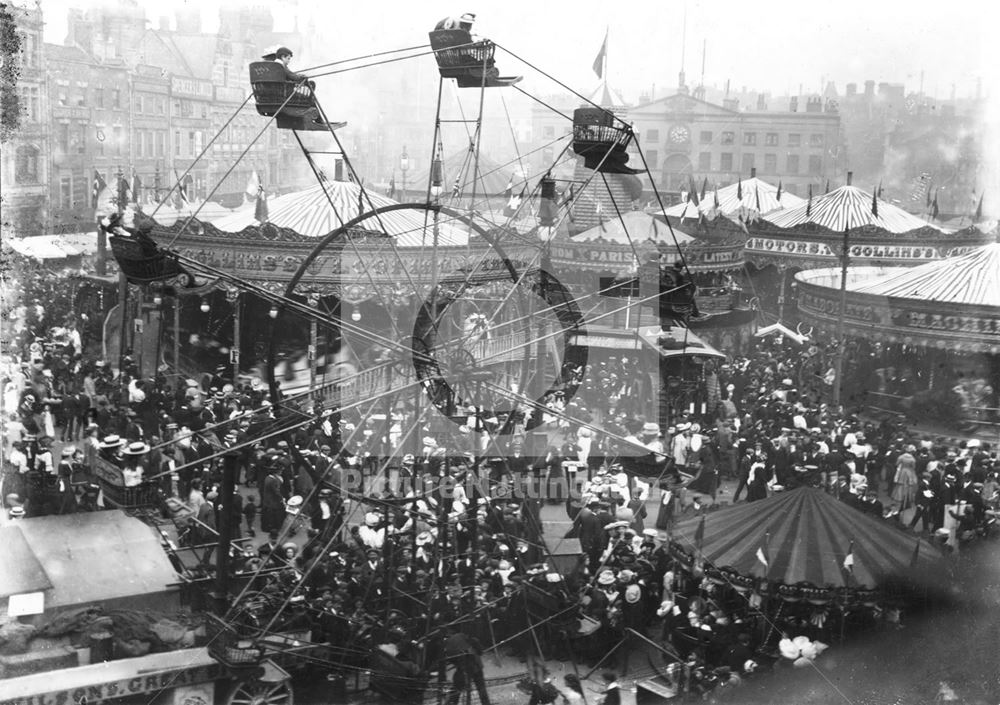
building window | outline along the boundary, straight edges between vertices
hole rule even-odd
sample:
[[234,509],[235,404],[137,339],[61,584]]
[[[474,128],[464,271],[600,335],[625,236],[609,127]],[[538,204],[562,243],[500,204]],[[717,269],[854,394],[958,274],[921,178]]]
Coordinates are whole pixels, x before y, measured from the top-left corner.
[[765,154],[764,161],[764,172],[768,174],[775,174],[777,171],[777,154]]
[[699,171],[706,172],[711,171],[712,154],[709,152],[699,152],[698,167]]
[[649,142],[658,143],[660,138],[658,129],[648,129],[646,132],[646,141]]
[[60,123],[57,128],[57,140],[59,149],[63,152],[64,155],[68,153],[69,149],[69,123]]
[[166,99],[162,98],[157,98],[157,108],[158,114],[163,115],[166,113]]
[[156,157],[165,157],[165,151],[166,133],[161,131],[156,133]]
[[135,101],[135,110],[138,114],[143,112],[143,96],[137,93]]
[[40,113],[39,100],[39,91],[38,87],[30,86],[32,87],[22,87],[19,92],[19,97],[20,107],[23,116],[27,122],[38,122]]
[[207,104],[202,104],[201,109],[201,118],[203,119],[207,119],[208,117],[208,109]]
[[645,154],[645,158],[647,162],[647,165],[650,170],[657,168],[658,162],[658,150],[646,150]]
[[746,146],[755,146],[757,143],[757,133],[753,132],[748,132],[743,134],[743,144]]
[[104,88],[95,88],[95,103],[97,108],[101,109],[105,109],[105,99]]
[[203,131],[195,131],[195,152],[200,154],[203,148]]
[[69,101],[67,93],[61,91],[58,96],[58,102],[59,106],[63,107],[67,106]]
[[39,180],[38,168],[39,160],[39,151],[36,147],[29,145],[22,145],[17,148],[15,155],[15,169],[14,176],[16,184],[36,184]]
[[76,99],[76,103],[77,107],[86,107],[86,95],[85,90],[78,95]]
[[818,147],[820,148],[824,146],[824,134],[810,134],[809,147]]
[[189,131],[188,138],[188,155],[192,155],[196,154],[195,143],[195,131]]
[[36,50],[37,46],[37,39],[35,35],[31,34],[22,34],[23,58],[23,66],[27,68],[37,68],[38,63]]
[[173,105],[173,115],[177,116],[181,115],[181,100],[174,100]]
[[728,152],[720,154],[720,171],[727,172],[731,172],[733,167],[733,154]]
[[711,144],[713,139],[713,131],[700,131],[700,144]]
[[818,155],[809,155],[809,175],[814,176],[822,174],[822,157]]
[[744,153],[742,157],[741,173],[749,174],[755,166],[755,155],[752,153]]
[[122,149],[122,128],[119,126],[115,126],[113,129],[113,138],[115,149],[115,154],[121,155]]
[[790,133],[788,136],[788,147],[797,147],[801,146],[801,134],[795,133]]
[[87,151],[87,132],[88,126],[84,122],[77,125],[73,140],[76,148],[75,151],[79,154],[85,154]]
[[778,133],[768,132],[765,136],[765,146],[777,146],[779,143]]
[[112,107],[115,109],[121,109],[121,90],[116,88],[112,90]]
[[60,177],[59,207],[63,209],[70,209],[73,207],[72,196],[72,177],[69,175],[64,175]]
[[555,135],[555,127],[551,125],[547,125],[543,127],[542,133],[543,139],[554,139]]
[[174,156],[181,156],[181,134],[178,129],[175,133],[175,147]]
[[791,176],[798,175],[800,171],[799,155],[791,154],[787,156],[786,173]]
[[735,133],[731,131],[722,132],[721,144],[726,145],[730,145],[734,144],[735,138]]

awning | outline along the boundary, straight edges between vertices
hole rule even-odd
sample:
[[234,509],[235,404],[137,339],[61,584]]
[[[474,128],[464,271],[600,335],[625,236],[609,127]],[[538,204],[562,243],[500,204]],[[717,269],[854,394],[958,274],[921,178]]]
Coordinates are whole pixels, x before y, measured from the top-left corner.
[[689,329],[678,327],[672,327],[666,330],[656,327],[644,327],[639,330],[639,337],[643,344],[652,349],[662,357],[692,356],[711,357],[725,359],[726,355],[718,351],[701,339]]
[[641,343],[635,335],[634,331],[629,331],[627,335],[621,336],[593,334],[577,334],[572,337],[571,342],[572,345],[618,350],[637,350],[641,348]]
[[54,259],[63,259],[69,257],[94,254],[97,250],[97,235],[95,231],[91,233],[81,233],[42,235],[8,239],[8,243],[13,250],[24,256],[41,260]]

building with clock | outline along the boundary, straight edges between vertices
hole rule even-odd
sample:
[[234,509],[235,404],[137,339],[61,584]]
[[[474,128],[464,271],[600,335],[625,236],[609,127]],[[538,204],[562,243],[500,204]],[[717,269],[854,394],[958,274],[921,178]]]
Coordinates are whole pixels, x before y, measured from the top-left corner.
[[[780,180],[789,193],[806,196],[810,184],[821,188],[843,170],[841,122],[836,103],[818,97],[793,97],[780,106],[769,106],[762,95],[754,106],[741,107],[737,99],[725,99],[721,106],[703,100],[704,91],[697,89],[691,95],[683,84],[676,94],[633,107],[628,112],[634,125],[638,146],[642,150],[656,186],[661,192],[674,193],[688,189],[692,177],[700,186],[704,178],[711,185],[726,185],[748,177],[754,168],[760,177],[775,183]],[[649,188],[649,177],[644,177],[644,187]]]

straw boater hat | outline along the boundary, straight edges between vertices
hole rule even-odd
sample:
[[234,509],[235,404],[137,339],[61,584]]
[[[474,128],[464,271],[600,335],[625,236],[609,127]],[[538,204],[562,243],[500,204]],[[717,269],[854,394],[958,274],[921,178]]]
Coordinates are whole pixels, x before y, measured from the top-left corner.
[[660,435],[660,428],[657,423],[652,422],[648,422],[643,425],[642,430],[642,434],[647,435]]
[[141,455],[150,452],[150,446],[142,441],[138,441],[129,444],[122,454],[131,455]]
[[117,434],[112,434],[105,437],[98,446],[102,449],[111,449],[120,447],[125,443]]
[[616,581],[614,574],[611,570],[606,570],[601,572],[599,576],[597,581],[599,585],[614,585]]
[[373,527],[377,525],[380,521],[379,515],[373,512],[370,512],[365,515],[365,524],[369,527]]

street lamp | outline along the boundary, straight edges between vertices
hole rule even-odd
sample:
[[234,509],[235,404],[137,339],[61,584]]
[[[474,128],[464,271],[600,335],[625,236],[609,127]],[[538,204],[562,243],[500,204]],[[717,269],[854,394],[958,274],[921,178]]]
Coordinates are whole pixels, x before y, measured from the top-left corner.
[[402,151],[400,162],[400,168],[402,175],[402,194],[405,199],[407,183],[407,173],[410,166],[406,147],[404,144]]

